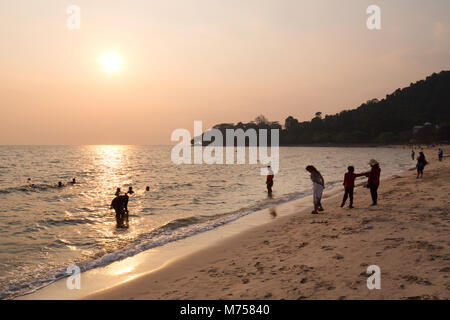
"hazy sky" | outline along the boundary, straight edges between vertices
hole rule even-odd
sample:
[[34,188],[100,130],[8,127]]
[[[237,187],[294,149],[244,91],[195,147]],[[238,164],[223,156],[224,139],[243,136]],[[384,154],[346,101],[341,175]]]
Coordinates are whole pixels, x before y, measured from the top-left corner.
[[[390,0],[326,0],[99,0],[0,0],[0,144],[169,144],[172,131],[177,128],[193,129],[193,120],[203,120],[205,128],[221,122],[250,121],[260,114],[283,123],[289,114],[301,120],[310,120],[316,111],[331,114],[356,107],[368,99],[382,97],[400,87],[404,87],[433,73],[450,69],[450,0]],[[103,69],[98,60],[105,51],[114,51],[122,57],[122,69],[112,74]],[[366,26],[366,8],[372,4],[380,5],[382,30],[369,31]],[[67,6],[75,4],[81,8],[81,29],[72,31],[67,28]]]

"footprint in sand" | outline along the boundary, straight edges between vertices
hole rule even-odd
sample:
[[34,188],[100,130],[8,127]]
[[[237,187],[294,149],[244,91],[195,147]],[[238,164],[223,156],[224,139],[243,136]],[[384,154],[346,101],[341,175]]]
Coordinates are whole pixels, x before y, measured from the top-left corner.
[[439,300],[439,297],[430,295],[423,295],[421,296],[414,296],[406,297],[407,300]]
[[302,244],[301,242],[299,246],[296,247],[299,249],[304,247],[308,245],[310,243],[306,242],[302,242]]
[[416,284],[429,286],[433,284],[432,283],[426,279],[422,278],[412,275],[406,275],[401,278],[404,279],[408,282],[410,283],[414,283]]

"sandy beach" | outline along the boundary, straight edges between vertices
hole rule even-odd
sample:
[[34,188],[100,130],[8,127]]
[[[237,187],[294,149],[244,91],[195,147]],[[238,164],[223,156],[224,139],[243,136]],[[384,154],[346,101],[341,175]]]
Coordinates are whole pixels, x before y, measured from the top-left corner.
[[[272,223],[254,228],[221,243],[173,262],[158,270],[117,286],[85,297],[89,299],[316,299],[450,299],[450,226],[449,222],[450,200],[450,158],[446,157],[443,162],[438,162],[435,149],[425,150],[430,164],[426,167],[423,179],[416,179],[416,171],[410,171],[382,182],[379,191],[379,206],[371,207],[369,190],[362,187],[355,188],[355,209],[340,208],[341,195],[324,200],[325,213],[311,216],[311,207],[290,216],[274,219]],[[370,265],[378,265],[381,270],[381,290],[368,290],[366,269]],[[450,148],[445,147],[444,152],[448,155]]]

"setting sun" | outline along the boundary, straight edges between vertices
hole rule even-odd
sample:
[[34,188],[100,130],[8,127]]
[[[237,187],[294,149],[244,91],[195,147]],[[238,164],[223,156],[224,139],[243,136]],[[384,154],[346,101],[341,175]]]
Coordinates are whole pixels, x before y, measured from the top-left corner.
[[101,65],[106,71],[111,72],[116,72],[120,70],[123,64],[122,59],[120,55],[114,52],[109,51],[104,53],[103,53],[99,60]]

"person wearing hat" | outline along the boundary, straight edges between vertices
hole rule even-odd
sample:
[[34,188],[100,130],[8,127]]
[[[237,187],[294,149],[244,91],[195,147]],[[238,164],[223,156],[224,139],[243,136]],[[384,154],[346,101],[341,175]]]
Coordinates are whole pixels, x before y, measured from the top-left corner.
[[372,206],[373,206],[377,205],[378,195],[377,191],[380,183],[380,179],[381,169],[380,170],[379,164],[375,159],[371,159],[368,164],[372,167],[371,168],[370,172],[367,172],[366,175],[368,178],[367,186],[370,190],[371,196],[373,201]]

